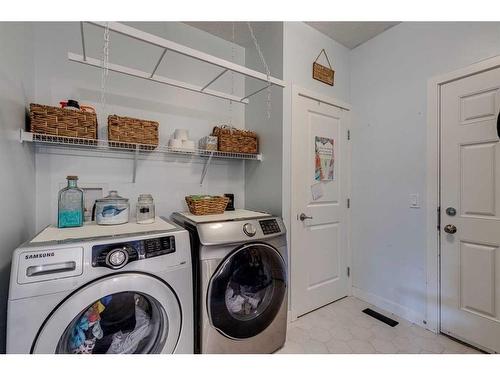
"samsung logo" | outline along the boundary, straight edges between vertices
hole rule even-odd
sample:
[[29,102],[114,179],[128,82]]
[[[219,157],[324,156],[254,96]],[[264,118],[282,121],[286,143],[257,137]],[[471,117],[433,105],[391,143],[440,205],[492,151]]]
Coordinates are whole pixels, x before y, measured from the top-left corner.
[[53,252],[47,252],[45,253],[39,253],[26,255],[25,258],[26,260],[33,259],[44,258],[48,257],[52,257],[56,254]]

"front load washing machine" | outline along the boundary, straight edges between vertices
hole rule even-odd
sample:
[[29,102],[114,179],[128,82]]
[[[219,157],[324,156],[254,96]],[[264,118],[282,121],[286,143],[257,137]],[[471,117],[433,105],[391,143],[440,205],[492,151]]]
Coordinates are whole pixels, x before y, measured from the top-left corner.
[[110,354],[129,353],[193,353],[193,321],[192,280],[189,235],[185,230],[158,217],[155,223],[145,225],[130,223],[117,226],[99,226],[91,224],[78,228],[60,229],[49,226],[33,239],[16,250],[13,255],[7,317],[7,353],[70,353],[87,354],[106,353]]
[[271,353],[283,346],[286,338],[287,316],[287,256],[286,231],[281,219],[263,213],[244,210],[218,215],[196,216],[187,213],[174,213],[172,219],[190,231],[194,269],[195,301],[195,341],[195,351],[199,353]]

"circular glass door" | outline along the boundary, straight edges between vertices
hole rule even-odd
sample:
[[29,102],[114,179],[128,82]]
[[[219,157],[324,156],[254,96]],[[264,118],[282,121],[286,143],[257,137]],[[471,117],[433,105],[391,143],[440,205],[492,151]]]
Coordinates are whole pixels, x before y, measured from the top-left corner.
[[37,353],[78,354],[132,354],[173,353],[178,340],[181,326],[181,312],[177,298],[168,285],[153,277],[141,274],[128,273],[111,276],[92,283],[70,295],[51,315],[42,327],[31,351]]
[[155,299],[148,295],[136,292],[121,292],[105,296],[94,302],[72,320],[61,337],[57,346],[56,354],[137,354],[158,353],[163,344],[163,340],[168,336],[168,318],[163,308]]
[[286,268],[283,260],[278,251],[269,245],[257,243],[243,246],[232,253],[220,264],[213,276],[209,287],[207,304],[211,322],[214,327],[227,336],[238,339],[243,339],[255,336],[267,328],[273,321],[282,306],[286,291]]

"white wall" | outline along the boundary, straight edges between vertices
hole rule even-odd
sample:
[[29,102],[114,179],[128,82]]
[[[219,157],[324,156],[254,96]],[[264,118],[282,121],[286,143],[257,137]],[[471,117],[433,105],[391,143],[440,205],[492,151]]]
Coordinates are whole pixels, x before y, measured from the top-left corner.
[[[390,29],[352,51],[351,56],[351,86],[353,135],[352,220],[353,284],[361,295],[384,307],[421,323],[425,319],[426,295],[426,221],[425,199],[426,175],[426,85],[430,77],[459,68],[500,53],[500,23],[404,23]],[[409,193],[420,194],[422,209],[409,208]]]
[[[246,161],[245,172],[245,208],[266,211],[278,216],[282,216],[282,190],[283,136],[283,89],[274,85],[271,89],[271,100],[270,115],[268,119],[267,89],[250,98],[250,103],[246,106],[245,117],[246,128],[256,131],[259,136],[259,149],[263,156],[262,162],[256,162]],[[272,76],[281,79],[283,74],[283,24],[274,22],[255,28],[255,34]],[[251,68],[266,73],[255,46],[251,45],[246,47],[246,65]],[[252,79],[247,79],[245,86],[247,95],[263,87],[266,83]]]
[[[37,195],[37,229],[56,221],[57,205],[57,193],[67,174],[79,175],[81,184],[105,184],[136,203],[139,193],[152,193],[157,207],[157,214],[169,216],[172,211],[185,210],[184,196],[188,194],[203,193],[215,194],[234,193],[237,207],[244,206],[244,165],[242,161],[221,161],[212,163],[203,186],[199,186],[203,165],[200,161],[188,162],[182,158],[165,162],[164,158],[152,157],[138,162],[137,183],[132,183],[132,163],[130,159],[114,158],[103,155],[72,156],[41,150],[36,157]],[[244,127],[244,105],[235,102],[231,107],[227,101],[126,76],[110,73],[106,99],[106,114],[98,117],[101,138],[106,138],[106,116],[113,113],[160,121],[160,143],[164,145],[175,128],[188,128],[194,140],[210,133],[214,125],[227,122],[231,118],[236,126]],[[55,105],[62,99],[72,98],[93,106],[102,113],[100,102],[101,70],[67,61],[67,51],[81,53],[79,23],[40,23],[35,25],[36,57],[36,102]],[[217,56],[244,64],[245,58],[243,48],[181,23],[166,22],[162,23],[134,23],[133,26]],[[110,40],[110,61],[148,71],[152,70],[162,50],[154,47],[146,46],[137,41],[130,42],[123,37],[112,33]],[[209,82],[220,70],[172,53],[168,51],[157,73],[199,84]],[[86,25],[87,55],[100,59],[102,47],[102,29]],[[226,74],[211,88],[229,92],[231,88],[230,74]],[[244,94],[244,79],[236,75],[234,90],[236,95]]]
[[[350,72],[349,49],[340,44],[308,25],[302,22],[284,22],[284,79],[293,83],[320,94],[336,98],[345,102],[349,102],[350,98]],[[312,79],[312,65],[317,56],[324,47],[335,72],[335,83],[333,87],[316,80]],[[318,61],[323,65],[327,65],[326,58],[322,55]]]
[[35,225],[34,216],[35,187],[34,156],[30,145],[19,143],[19,129],[24,127],[26,110],[26,106],[33,97],[33,75],[34,71],[32,29],[30,25],[23,23],[0,23],[0,179],[0,196],[2,200],[2,212],[0,219],[0,353],[5,352],[5,334],[6,312],[11,255],[14,249],[21,243],[27,240],[33,234]]

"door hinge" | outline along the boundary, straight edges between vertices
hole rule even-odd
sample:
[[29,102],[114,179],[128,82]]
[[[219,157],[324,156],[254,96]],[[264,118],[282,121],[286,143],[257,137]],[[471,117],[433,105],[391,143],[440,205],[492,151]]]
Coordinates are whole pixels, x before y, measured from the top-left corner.
[[351,135],[350,130],[347,130],[347,139],[350,140],[351,139]]
[[350,267],[347,267],[347,276],[349,279],[350,275]]
[[350,208],[350,198],[347,198],[347,208]]
[[441,221],[441,208],[439,205],[437,208],[437,231],[440,231]]

